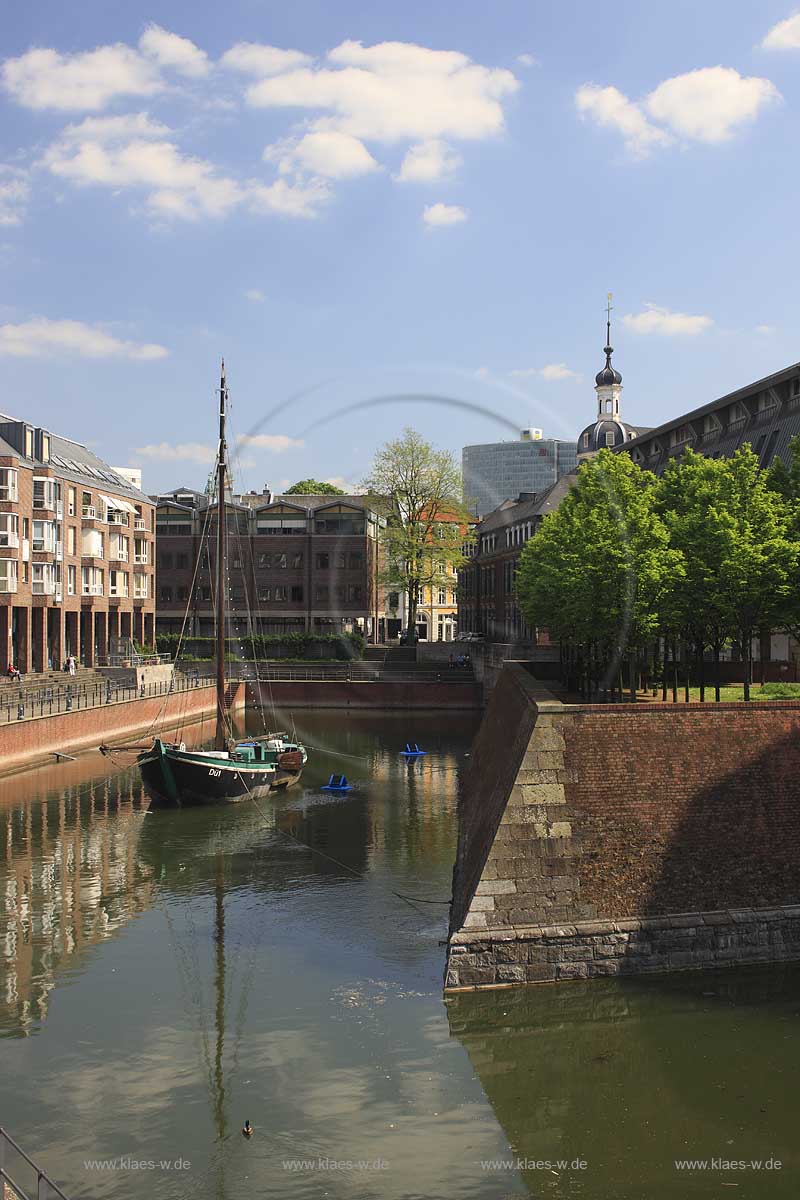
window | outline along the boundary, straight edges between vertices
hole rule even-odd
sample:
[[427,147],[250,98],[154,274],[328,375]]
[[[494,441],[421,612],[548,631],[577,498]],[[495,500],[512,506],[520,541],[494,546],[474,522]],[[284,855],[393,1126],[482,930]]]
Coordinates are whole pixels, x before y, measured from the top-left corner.
[[57,539],[56,534],[56,525],[54,522],[34,520],[33,525],[32,550],[39,551],[55,552]]
[[589,447],[590,440],[590,436],[589,432],[584,433],[582,438],[583,448],[586,449]]
[[351,570],[361,569],[363,565],[363,554],[360,552],[351,552],[349,556],[349,566]]
[[327,602],[329,598],[329,587],[325,584],[315,586],[314,598],[316,602]]
[[76,553],[76,527],[72,526],[69,526],[67,532],[67,549],[69,554],[74,556]]
[[68,516],[75,516],[76,496],[76,489],[71,486],[68,489]]
[[[16,469],[6,468],[0,469],[0,501],[18,502],[18,473]],[[16,580],[14,590],[16,590]]]
[[165,585],[161,585],[160,590],[160,601],[163,603],[172,603],[173,591],[171,586]]
[[182,586],[177,588],[177,597],[178,601],[188,601],[189,595],[189,590],[187,586]]
[[260,569],[270,569],[272,564],[272,557],[270,553],[260,553],[258,557],[258,565]]
[[82,567],[81,574],[83,595],[103,595],[103,570],[93,567]]
[[126,572],[115,570],[109,571],[109,596],[125,597],[129,596],[128,575]]
[[207,585],[203,585],[198,588],[198,597],[203,602],[210,602],[212,598],[211,588]]
[[134,563],[139,564],[146,564],[148,561],[148,548],[146,540],[142,538],[134,538]]
[[260,602],[271,602],[271,587],[266,585],[260,585],[258,591],[258,597]]
[[158,557],[158,565],[160,569],[171,569],[173,564],[173,557],[172,553],[160,553]]
[[[100,531],[93,529],[85,529],[82,533],[82,541],[81,554],[86,557],[104,558],[104,536]],[[34,522],[34,550],[36,547],[36,526],[37,522]]]
[[341,552],[336,555],[338,569],[347,569],[347,553]]
[[0,516],[0,547],[7,548],[13,548],[18,546],[19,542],[18,527],[19,523],[19,519],[17,515],[12,513],[2,513]]
[[134,573],[134,598],[147,598],[149,593],[149,576],[143,573]]
[[0,559],[0,593],[12,593],[17,591],[17,564],[16,560],[4,559]]
[[292,556],[292,567],[295,569],[302,569],[303,565],[303,553],[294,553]]
[[347,589],[347,598],[349,603],[358,603],[362,602],[363,590],[360,585],[350,585]]
[[391,592],[388,594],[387,601],[388,607],[391,609],[397,609],[399,606],[399,592]]
[[291,587],[291,601],[297,603],[303,601],[303,589],[302,585],[296,585]]
[[443,588],[438,588],[438,604],[442,605],[446,604],[446,590]]
[[241,570],[242,566],[241,556],[237,554],[233,556],[231,564],[234,569]]
[[176,565],[177,569],[188,569],[188,555],[184,553],[180,553],[176,555]]
[[67,591],[68,595],[76,595],[76,579],[77,573],[75,565],[69,565],[67,571]]
[[278,553],[273,556],[274,563],[274,567],[281,569],[285,569],[287,566],[287,553]]
[[606,446],[611,447],[614,445],[615,435],[613,431],[608,431],[605,435]]
[[329,569],[330,563],[330,555],[326,552],[321,552],[316,554],[316,568],[319,570],[325,570]]
[[231,600],[235,603],[243,603],[245,599],[244,587],[237,585],[231,587],[230,592]]
[[48,563],[33,563],[31,567],[31,581],[32,593],[35,595],[52,595],[55,591],[55,581],[53,565]]
[[276,586],[274,589],[274,601],[286,601],[287,597],[287,588],[284,586]]
[[317,518],[315,522],[315,532],[324,534],[328,533],[363,535],[365,531],[365,519],[363,514],[351,514],[339,513]]

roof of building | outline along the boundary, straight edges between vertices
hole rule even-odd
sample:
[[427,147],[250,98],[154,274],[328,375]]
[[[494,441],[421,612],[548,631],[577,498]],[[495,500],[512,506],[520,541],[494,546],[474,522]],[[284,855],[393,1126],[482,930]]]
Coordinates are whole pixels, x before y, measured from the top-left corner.
[[[228,503],[236,507],[257,511],[277,506],[291,506],[301,510],[310,511],[341,504],[365,511],[375,511],[374,497],[369,495],[293,494],[276,494],[251,493],[234,493]],[[188,488],[177,488],[150,498],[157,504],[178,503],[177,496],[193,496],[196,502],[194,507],[204,509],[210,501],[207,493]]]
[[478,536],[525,521],[545,516],[557,509],[561,502],[578,480],[577,470],[562,476],[553,484],[538,494],[523,493],[521,497],[505,501],[496,509],[480,521],[477,526]]
[[[707,455],[726,457],[734,453],[742,445],[749,442],[760,457],[760,465],[765,468],[777,457],[788,460],[790,440],[800,433],[800,386],[791,382],[800,379],[800,362],[789,366],[717,398],[651,429],[638,431],[637,436],[623,447],[637,461],[656,471],[660,471],[672,455],[681,454],[687,444]],[[726,411],[735,405],[741,405],[745,414],[742,418],[726,419]],[[676,446],[671,445],[671,435],[685,426],[686,437]],[[761,410],[756,402],[762,393],[767,401]],[[706,430],[706,419],[709,415],[714,417],[713,427]]]
[[[92,451],[84,445],[48,430],[50,441],[50,458],[47,462],[34,458],[30,459],[5,439],[0,437],[0,454],[14,456],[33,467],[54,468],[60,478],[79,485],[92,487],[99,491],[108,490],[139,502],[149,502],[149,498]],[[33,424],[14,416],[0,413],[0,424]]]

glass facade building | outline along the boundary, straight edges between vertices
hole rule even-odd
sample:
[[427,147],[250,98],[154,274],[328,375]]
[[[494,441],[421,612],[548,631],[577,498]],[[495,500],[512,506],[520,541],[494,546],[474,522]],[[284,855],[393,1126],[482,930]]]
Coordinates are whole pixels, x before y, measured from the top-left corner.
[[539,493],[576,468],[577,464],[577,447],[575,442],[555,439],[531,438],[525,430],[520,440],[467,446],[462,449],[463,494],[465,503],[470,511],[481,517],[494,510],[505,500],[517,497],[522,492]]

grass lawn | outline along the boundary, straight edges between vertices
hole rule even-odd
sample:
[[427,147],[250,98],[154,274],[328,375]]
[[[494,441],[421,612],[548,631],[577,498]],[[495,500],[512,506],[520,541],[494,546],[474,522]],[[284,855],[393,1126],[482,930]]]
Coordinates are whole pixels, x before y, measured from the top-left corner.
[[[785,699],[800,699],[800,684],[768,683],[762,687],[752,683],[750,690],[750,701],[761,701]],[[720,702],[744,701],[744,689],[742,684],[724,685],[720,687]],[[715,692],[713,684],[705,687],[705,702],[715,703]],[[690,687],[689,691],[690,701],[700,701],[700,687]],[[678,703],[684,702],[684,689],[682,685],[678,688]],[[653,699],[652,693],[645,695],[640,694],[640,700]],[[668,690],[666,703],[671,703],[672,691]],[[660,701],[661,693],[660,688],[656,699]]]

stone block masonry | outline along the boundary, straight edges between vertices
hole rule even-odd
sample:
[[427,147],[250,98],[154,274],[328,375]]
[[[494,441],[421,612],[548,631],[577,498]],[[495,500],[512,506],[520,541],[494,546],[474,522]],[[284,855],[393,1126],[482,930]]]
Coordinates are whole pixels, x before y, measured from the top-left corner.
[[688,706],[650,705],[561,705],[519,664],[505,665],[472,752],[472,767],[461,805],[446,979],[448,989],[800,958],[800,844],[800,702]]

